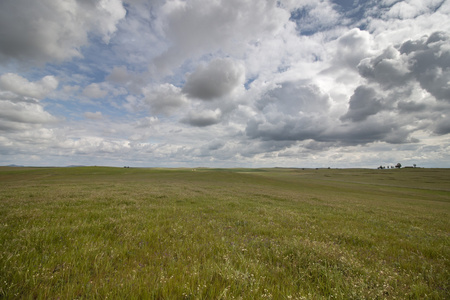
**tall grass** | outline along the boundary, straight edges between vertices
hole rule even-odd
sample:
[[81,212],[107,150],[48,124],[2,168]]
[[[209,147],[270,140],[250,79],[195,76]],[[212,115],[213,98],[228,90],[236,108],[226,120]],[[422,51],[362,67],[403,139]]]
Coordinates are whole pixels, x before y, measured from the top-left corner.
[[196,169],[130,169],[95,167],[74,168],[0,168],[0,298],[77,299],[133,298],[154,299],[332,299],[446,299],[450,298],[450,179],[450,170],[429,169],[371,170],[230,169],[224,170]]

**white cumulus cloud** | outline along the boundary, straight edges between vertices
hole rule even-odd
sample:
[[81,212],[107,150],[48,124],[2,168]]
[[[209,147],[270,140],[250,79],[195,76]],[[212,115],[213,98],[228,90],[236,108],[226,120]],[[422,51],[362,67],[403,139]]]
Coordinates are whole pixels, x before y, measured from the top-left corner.
[[27,79],[19,75],[12,73],[8,73],[0,76],[0,89],[4,91],[8,91],[20,96],[29,97],[40,99],[44,98],[51,92],[57,88],[58,84],[58,80],[53,76],[45,76],[40,80],[33,82],[28,81]]

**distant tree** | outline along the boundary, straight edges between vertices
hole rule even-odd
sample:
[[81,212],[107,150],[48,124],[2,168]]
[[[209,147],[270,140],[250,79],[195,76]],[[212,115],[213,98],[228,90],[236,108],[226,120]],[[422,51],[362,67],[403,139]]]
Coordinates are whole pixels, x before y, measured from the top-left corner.
[[413,167],[416,168],[416,164],[413,164]]
[[395,167],[397,168],[401,168],[402,164],[401,166],[401,163],[397,163]]

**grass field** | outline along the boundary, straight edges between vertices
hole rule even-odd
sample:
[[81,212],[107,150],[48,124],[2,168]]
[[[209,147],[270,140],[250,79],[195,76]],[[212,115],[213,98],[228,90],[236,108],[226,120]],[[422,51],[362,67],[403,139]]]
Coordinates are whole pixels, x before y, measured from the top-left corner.
[[0,299],[11,299],[231,299],[450,299],[450,169],[412,169],[378,170],[356,169],[196,169],[146,169],[94,167],[60,168],[15,168],[1,167],[0,175]]

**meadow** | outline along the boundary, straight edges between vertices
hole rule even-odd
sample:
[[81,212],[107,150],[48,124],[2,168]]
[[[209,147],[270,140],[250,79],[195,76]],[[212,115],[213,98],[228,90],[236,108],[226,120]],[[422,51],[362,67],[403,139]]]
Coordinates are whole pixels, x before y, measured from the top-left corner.
[[450,169],[394,169],[384,170],[350,169],[153,169],[94,167],[58,168],[22,168],[0,167],[0,299],[313,299],[450,299]]

